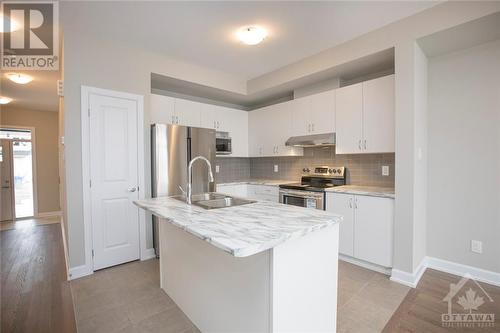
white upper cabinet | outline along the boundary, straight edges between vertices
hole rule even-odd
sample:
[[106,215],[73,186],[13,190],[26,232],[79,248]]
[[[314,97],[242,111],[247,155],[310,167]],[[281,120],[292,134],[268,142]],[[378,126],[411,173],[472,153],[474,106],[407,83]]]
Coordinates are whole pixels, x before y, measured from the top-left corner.
[[363,82],[363,137],[364,135],[363,148],[365,153],[370,153],[395,152],[395,103],[394,80],[394,75],[391,75],[369,81]]
[[395,152],[395,118],[394,75],[387,76],[337,89],[336,98],[336,153],[341,154],[374,153],[391,152]]
[[201,125],[201,114],[203,110],[207,108],[207,104],[181,99],[175,98],[175,108],[176,124],[185,126],[200,127]]
[[248,112],[246,111],[234,109],[217,107],[215,112],[216,118],[217,130],[228,132],[232,140],[232,154],[228,156],[239,157],[248,157]]
[[292,101],[281,103],[255,110],[249,112],[249,154],[251,157],[270,156],[297,156],[303,154],[303,149],[296,147],[288,147],[284,144],[292,134],[291,127]]
[[336,96],[336,154],[356,154],[362,152],[362,130],[363,110],[362,83],[344,87],[337,89]]
[[292,107],[292,135],[295,136],[328,133],[335,132],[335,90],[330,90],[324,92],[300,98],[293,100]]
[[150,108],[151,110],[150,115],[150,119],[151,123],[175,124],[176,121],[175,116],[175,98],[170,97],[161,95],[151,94],[150,97]]

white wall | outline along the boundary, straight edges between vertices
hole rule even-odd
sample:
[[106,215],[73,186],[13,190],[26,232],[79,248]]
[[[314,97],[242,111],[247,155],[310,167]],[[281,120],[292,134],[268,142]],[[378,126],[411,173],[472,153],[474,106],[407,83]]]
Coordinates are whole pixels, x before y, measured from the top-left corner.
[[414,235],[413,254],[413,270],[415,271],[426,255],[426,245],[427,191],[428,178],[427,175],[427,161],[428,149],[427,145],[428,127],[427,116],[428,118],[428,62],[426,56],[419,46],[416,42],[414,47],[415,57],[415,84],[414,88],[415,102],[415,128],[414,173],[414,202],[413,231]]
[[[428,196],[427,255],[500,273],[500,97],[500,41],[496,41],[435,58],[429,59],[429,95],[428,144],[429,148],[428,165]],[[483,241],[483,254],[477,254],[470,251],[470,239]]]

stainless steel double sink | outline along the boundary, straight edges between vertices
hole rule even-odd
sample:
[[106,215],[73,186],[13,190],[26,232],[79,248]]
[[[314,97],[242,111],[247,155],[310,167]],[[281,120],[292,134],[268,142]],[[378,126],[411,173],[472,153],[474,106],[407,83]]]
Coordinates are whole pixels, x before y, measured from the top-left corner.
[[[192,195],[192,204],[203,208],[208,210],[213,209],[223,208],[243,205],[248,204],[255,203],[256,201],[245,199],[233,197],[224,194],[211,192],[207,193],[196,194]],[[180,201],[186,202],[186,198],[183,194],[171,197]]]

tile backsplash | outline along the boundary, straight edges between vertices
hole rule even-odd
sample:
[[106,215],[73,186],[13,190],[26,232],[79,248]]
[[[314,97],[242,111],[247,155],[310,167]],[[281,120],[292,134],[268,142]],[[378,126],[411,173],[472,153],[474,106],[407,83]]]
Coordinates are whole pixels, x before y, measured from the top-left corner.
[[[299,180],[301,176],[303,168],[320,165],[345,166],[347,170],[347,184],[373,186],[383,186],[394,187],[394,171],[395,153],[372,154],[335,155],[335,147],[319,147],[317,148],[304,148],[304,156],[284,157],[240,158],[233,158],[227,157],[221,158],[217,158],[216,164],[220,166],[220,172],[216,174],[216,178],[217,182],[229,182],[250,179],[270,179]],[[389,166],[389,176],[382,176],[382,166]],[[278,172],[274,172],[274,165],[278,165]]]

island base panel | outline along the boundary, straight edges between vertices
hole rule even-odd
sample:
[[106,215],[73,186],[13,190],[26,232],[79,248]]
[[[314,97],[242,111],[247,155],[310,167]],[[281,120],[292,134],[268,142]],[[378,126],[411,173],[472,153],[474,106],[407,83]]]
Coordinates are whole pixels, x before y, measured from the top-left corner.
[[160,221],[160,271],[162,288],[202,332],[260,332],[311,331],[334,332],[336,327],[338,224],[282,244],[272,249],[247,257],[235,257],[188,233],[165,221]]

